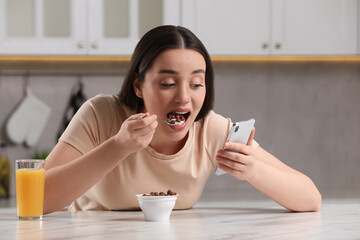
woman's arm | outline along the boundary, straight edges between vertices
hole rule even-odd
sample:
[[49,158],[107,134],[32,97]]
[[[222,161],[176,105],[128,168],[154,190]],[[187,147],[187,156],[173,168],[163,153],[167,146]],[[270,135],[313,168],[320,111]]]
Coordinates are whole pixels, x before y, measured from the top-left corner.
[[119,162],[131,153],[141,150],[149,144],[157,126],[156,114],[151,116],[147,113],[145,118],[141,119],[137,119],[137,115],[132,116],[122,124],[121,128],[117,135],[110,138],[91,151],[83,155],[74,147],[62,141],[57,144],[47,158],[45,165],[46,173],[45,177],[44,210],[45,214],[61,209],[75,200],[88,190],[110,171],[119,164]]
[[219,167],[230,174],[241,180],[245,180],[278,203],[291,211],[318,211],[321,206],[321,195],[312,180],[303,174],[289,167],[259,146],[255,148],[252,146],[252,142],[255,130],[253,129],[251,136],[247,145],[236,143],[225,143],[226,148],[232,149],[242,152],[238,153],[222,150],[218,151],[217,159],[219,163]]
[[44,213],[46,214],[60,209],[72,202],[88,190],[121,161],[126,155],[125,151],[116,154],[115,150],[117,145],[113,138],[111,138],[95,149],[84,155],[67,143],[60,141],[52,151],[46,160],[45,190],[44,195]]

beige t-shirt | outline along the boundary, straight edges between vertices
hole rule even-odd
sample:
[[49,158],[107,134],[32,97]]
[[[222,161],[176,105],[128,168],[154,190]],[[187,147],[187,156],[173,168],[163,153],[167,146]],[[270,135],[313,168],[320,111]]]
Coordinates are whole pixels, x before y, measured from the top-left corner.
[[[199,199],[209,176],[214,172],[217,164],[215,158],[217,151],[222,148],[232,124],[230,120],[210,111],[208,115],[203,119],[194,123],[190,129],[187,141],[182,149],[174,155],[166,155],[158,153],[149,146],[141,151],[131,154],[105,176],[71,205],[70,210],[129,210],[140,209],[135,194],[144,193],[166,191],[170,189],[180,195],[174,209],[184,209],[191,208]],[[69,143],[83,154],[85,154],[111,137],[117,134],[124,120],[136,112],[119,104],[117,96],[101,94],[87,101],[78,111],[59,140]]]

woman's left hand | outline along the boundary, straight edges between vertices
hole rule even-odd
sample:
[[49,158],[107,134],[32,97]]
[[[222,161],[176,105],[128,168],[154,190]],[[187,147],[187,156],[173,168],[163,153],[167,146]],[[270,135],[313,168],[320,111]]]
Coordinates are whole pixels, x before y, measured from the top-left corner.
[[226,142],[224,146],[227,149],[231,149],[239,152],[236,152],[222,149],[218,151],[216,158],[218,162],[218,167],[228,173],[232,175],[241,180],[246,180],[250,177],[254,175],[255,171],[256,160],[254,154],[254,149],[252,145],[255,132],[255,128],[253,128],[250,135],[248,142],[246,145],[240,143],[230,142]]

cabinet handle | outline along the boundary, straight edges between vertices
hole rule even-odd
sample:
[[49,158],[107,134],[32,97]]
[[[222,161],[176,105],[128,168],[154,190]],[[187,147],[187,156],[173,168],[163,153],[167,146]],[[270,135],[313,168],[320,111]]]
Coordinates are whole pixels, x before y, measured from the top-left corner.
[[267,43],[263,43],[262,46],[263,49],[267,49],[268,48],[268,44]]
[[99,48],[99,42],[96,41],[92,43],[92,48],[96,49]]
[[281,43],[276,43],[275,45],[275,49],[280,49],[281,47]]
[[81,42],[78,42],[77,46],[79,46],[77,47],[81,49],[85,48],[85,42],[84,41],[80,41]]

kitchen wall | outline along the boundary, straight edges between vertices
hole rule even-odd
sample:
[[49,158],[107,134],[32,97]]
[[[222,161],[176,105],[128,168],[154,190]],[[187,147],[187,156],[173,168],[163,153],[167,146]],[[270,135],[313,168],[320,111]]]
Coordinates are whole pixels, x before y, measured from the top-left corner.
[[[314,180],[324,197],[360,197],[360,154],[359,150],[360,142],[360,63],[237,63],[215,63],[215,78],[216,86],[215,111],[236,121],[252,117],[256,119],[256,132],[255,137],[261,146],[292,167],[304,173]],[[56,144],[56,134],[59,128],[73,87],[80,79],[78,75],[65,74],[61,75],[28,75],[28,84],[35,95],[49,105],[52,110],[50,119],[41,138],[36,147],[30,148],[20,145],[8,145],[7,154],[13,168],[15,159],[31,157],[36,149],[41,150],[51,149]],[[239,181],[228,175],[219,176],[212,175],[206,186],[202,199],[243,198],[265,197],[244,181]],[[0,75],[0,113],[1,139],[5,141],[4,127],[7,119],[24,97],[25,76],[13,75]],[[80,78],[84,85],[84,92],[89,99],[99,93],[117,93],[122,83],[123,75],[85,75]],[[14,169],[12,169],[11,184],[11,193],[15,195]]]

